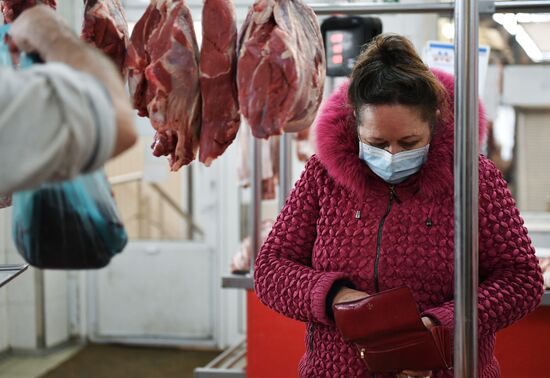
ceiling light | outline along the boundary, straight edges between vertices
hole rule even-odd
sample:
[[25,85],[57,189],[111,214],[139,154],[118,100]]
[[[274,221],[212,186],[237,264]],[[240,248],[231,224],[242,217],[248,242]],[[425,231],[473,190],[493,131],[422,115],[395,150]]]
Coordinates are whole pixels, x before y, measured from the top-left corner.
[[[525,29],[521,24],[526,26],[533,23],[550,23],[550,14],[517,14],[507,13],[505,14],[493,14],[493,20],[503,26],[507,32],[514,36],[518,43],[529,57],[529,58],[535,62],[550,60],[550,52],[543,51],[540,46],[536,44],[536,38],[533,38]],[[529,27],[534,33],[535,28]]]

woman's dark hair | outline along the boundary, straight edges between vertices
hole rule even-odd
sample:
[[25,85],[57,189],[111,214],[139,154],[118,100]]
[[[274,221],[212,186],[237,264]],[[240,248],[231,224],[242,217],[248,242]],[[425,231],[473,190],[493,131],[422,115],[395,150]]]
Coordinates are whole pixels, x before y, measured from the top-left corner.
[[446,92],[443,86],[423,62],[416,52],[412,43],[405,37],[393,34],[383,34],[374,38],[366,47],[359,56],[351,74],[348,98],[359,118],[361,107],[367,104],[397,104],[418,107],[423,119],[429,122],[431,126],[435,125],[438,109],[445,110]]

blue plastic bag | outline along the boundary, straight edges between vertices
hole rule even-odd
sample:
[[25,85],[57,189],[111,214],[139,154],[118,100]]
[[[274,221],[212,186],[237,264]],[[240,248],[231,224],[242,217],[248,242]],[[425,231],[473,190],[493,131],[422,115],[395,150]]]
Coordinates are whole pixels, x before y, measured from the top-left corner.
[[87,269],[104,267],[108,264],[113,255],[121,251],[127,243],[127,234],[119,218],[106,176],[101,172],[95,172],[69,181],[41,185],[38,189],[14,193],[12,227],[14,241],[19,251],[28,263],[36,267],[52,269]]
[[[13,199],[12,234],[17,249],[26,261],[35,267],[53,269],[87,269],[105,267],[115,254],[121,252],[127,243],[127,234],[121,221],[105,174],[101,170],[67,181],[44,184],[35,189],[14,193]],[[10,25],[0,27],[0,66],[14,66],[9,48],[5,42],[5,37]],[[20,54],[18,65],[20,69],[32,65],[33,58],[25,54]]]
[[0,66],[10,67],[27,68],[31,66],[34,62],[34,59],[32,55],[24,53],[19,54],[18,62],[14,62],[9,47],[5,42],[5,39],[11,26],[10,24],[0,26]]

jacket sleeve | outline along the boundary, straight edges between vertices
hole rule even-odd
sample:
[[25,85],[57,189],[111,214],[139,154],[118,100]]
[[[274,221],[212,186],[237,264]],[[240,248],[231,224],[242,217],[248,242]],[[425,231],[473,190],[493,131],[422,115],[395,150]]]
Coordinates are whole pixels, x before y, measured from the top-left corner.
[[[535,309],[539,303],[543,292],[543,282],[540,268],[521,216],[499,170],[488,159],[481,157],[479,165],[479,279],[478,302],[478,331],[480,336],[488,335],[508,326]],[[449,301],[441,306],[427,310],[422,315],[432,317],[445,326],[454,327],[454,301]]]
[[305,170],[289,196],[268,237],[261,249],[255,264],[255,290],[260,300],[270,308],[286,316],[302,321],[312,321],[328,324],[332,324],[326,313],[326,301],[327,295],[333,285],[337,281],[348,278],[344,273],[319,271],[312,268],[312,253],[317,235],[317,223],[319,216],[319,177],[323,168],[315,156],[307,162]]
[[71,178],[79,173],[91,171],[101,167],[112,154],[116,137],[115,113],[108,92],[96,79],[87,74],[76,71],[62,63],[48,63],[41,65],[37,65],[27,70],[19,71],[4,67],[0,67],[0,83],[2,90],[0,94],[0,174],[0,192],[7,192],[30,188],[45,181],[61,180]]

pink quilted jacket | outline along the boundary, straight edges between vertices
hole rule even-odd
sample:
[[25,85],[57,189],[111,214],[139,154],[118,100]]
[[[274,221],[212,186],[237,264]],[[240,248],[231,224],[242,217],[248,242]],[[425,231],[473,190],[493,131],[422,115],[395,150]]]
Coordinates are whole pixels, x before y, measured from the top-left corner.
[[[307,323],[306,350],[299,367],[300,377],[370,377],[353,346],[343,340],[326,312],[326,297],[334,282],[345,279],[352,281],[356,288],[370,293],[375,292],[375,280],[381,290],[406,285],[411,288],[422,313],[436,319],[443,325],[453,328],[454,203],[453,197],[453,120],[439,125],[431,144],[428,160],[419,173],[393,188],[375,176],[359,158],[354,119],[346,98],[347,88],[344,84],[327,102],[322,111],[318,124],[318,156],[311,157],[259,254],[255,269],[255,289],[262,302],[281,314]],[[499,365],[494,355],[495,333],[526,315],[538,305],[543,291],[541,273],[526,229],[505,182],[496,167],[482,155],[479,160],[479,317],[479,377],[499,377]],[[451,105],[453,100],[453,77],[446,74],[435,72],[448,90]],[[434,377],[452,377],[452,371],[436,371]]]

